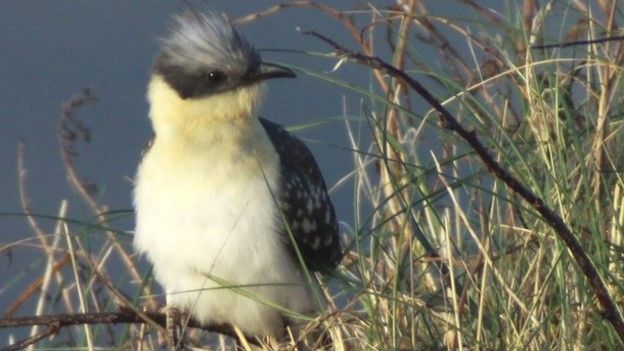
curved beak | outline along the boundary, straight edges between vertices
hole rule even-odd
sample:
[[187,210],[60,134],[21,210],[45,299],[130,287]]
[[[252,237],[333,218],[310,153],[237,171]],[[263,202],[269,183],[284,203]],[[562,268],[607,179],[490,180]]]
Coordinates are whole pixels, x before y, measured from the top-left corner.
[[261,62],[258,70],[247,77],[251,81],[258,81],[277,78],[296,78],[296,74],[290,69],[280,65],[272,63]]

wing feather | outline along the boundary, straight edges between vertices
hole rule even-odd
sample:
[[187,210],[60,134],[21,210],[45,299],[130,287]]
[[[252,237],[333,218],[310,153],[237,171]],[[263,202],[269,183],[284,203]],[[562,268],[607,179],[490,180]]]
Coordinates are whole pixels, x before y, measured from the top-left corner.
[[[311,152],[304,143],[279,125],[260,117],[261,123],[280,157],[281,186],[278,196],[279,205],[285,217],[289,228],[308,268],[313,271],[334,269],[342,257],[338,233],[338,226],[334,208],[326,189],[325,181]],[[289,238],[287,228],[284,228],[282,232],[286,242],[292,249],[292,242]]]

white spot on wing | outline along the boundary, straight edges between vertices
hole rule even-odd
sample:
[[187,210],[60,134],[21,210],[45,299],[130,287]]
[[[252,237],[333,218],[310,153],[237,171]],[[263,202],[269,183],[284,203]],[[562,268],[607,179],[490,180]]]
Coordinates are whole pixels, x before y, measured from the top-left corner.
[[323,242],[323,245],[327,247],[332,245],[332,244],[334,241],[334,239],[332,235],[326,235]]
[[313,243],[312,246],[314,250],[318,249],[320,245],[321,241],[321,238],[318,234],[315,238]]
[[328,223],[329,224],[331,219],[331,215],[329,207],[327,207],[325,213],[324,219],[325,223]]
[[316,230],[317,227],[316,222],[312,221],[311,221],[307,218],[303,221],[302,225],[303,231],[307,234],[311,233],[312,231]]

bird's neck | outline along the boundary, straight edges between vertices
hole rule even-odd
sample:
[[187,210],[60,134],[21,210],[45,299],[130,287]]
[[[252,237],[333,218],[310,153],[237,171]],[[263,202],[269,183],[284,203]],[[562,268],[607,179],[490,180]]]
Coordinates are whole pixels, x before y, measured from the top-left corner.
[[209,159],[214,161],[241,162],[246,158],[254,167],[259,162],[265,162],[268,155],[274,153],[256,113],[261,100],[262,86],[253,85],[200,99],[181,99],[173,89],[163,80],[156,76],[150,83],[148,94],[150,105],[150,116],[156,136],[154,144],[150,152],[164,161],[177,165],[183,162]]
[[[214,142],[213,138],[231,138],[236,139],[238,134],[243,135],[249,133],[251,129],[256,129],[258,123],[256,115],[263,96],[264,86],[259,84],[242,87],[202,98],[182,99],[160,76],[156,75],[151,78],[148,90],[148,99],[150,103],[150,117],[157,136],[161,141],[168,140],[175,143],[199,143],[203,144]],[[233,135],[223,135],[229,133]]]

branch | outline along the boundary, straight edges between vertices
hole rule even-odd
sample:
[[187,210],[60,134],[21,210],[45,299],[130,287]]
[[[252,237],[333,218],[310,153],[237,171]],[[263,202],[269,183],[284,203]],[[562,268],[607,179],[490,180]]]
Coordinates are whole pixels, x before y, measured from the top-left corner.
[[[47,330],[35,336],[15,343],[9,346],[6,350],[17,350],[37,342],[46,337],[57,333],[63,327],[84,324],[113,324],[126,323],[157,324],[163,327],[166,327],[166,314],[159,312],[142,312],[149,320],[149,321],[132,311],[125,309],[115,312],[91,313],[69,314],[60,314],[36,316],[10,317],[0,318],[0,329],[14,327],[21,327],[37,325],[44,325],[48,327]],[[203,325],[191,318],[185,326],[193,328],[201,329],[205,331],[217,333],[239,340],[238,336],[231,325],[227,324],[215,324]],[[259,342],[252,336],[244,335],[248,342],[259,346]]]
[[535,210],[540,214],[542,218],[555,232],[571,252],[574,259],[590,283],[602,309],[602,316],[610,322],[622,341],[624,341],[624,316],[610,294],[605,282],[578,240],[560,216],[547,206],[546,203],[510,173],[490,155],[487,149],[479,140],[475,132],[465,129],[457,120],[426,88],[403,71],[389,64],[377,57],[365,55],[347,50],[334,41],[325,36],[313,31],[307,31],[301,33],[316,37],[333,47],[339,57],[349,59],[373,69],[382,71],[395,78],[401,79],[406,83],[422,97],[437,111],[442,127],[455,133],[472,148],[491,173],[524,199]]
[[59,323],[50,323],[45,331],[34,335],[26,339],[22,340],[2,349],[2,351],[14,351],[21,350],[40,341],[47,337],[57,334],[60,328]]

